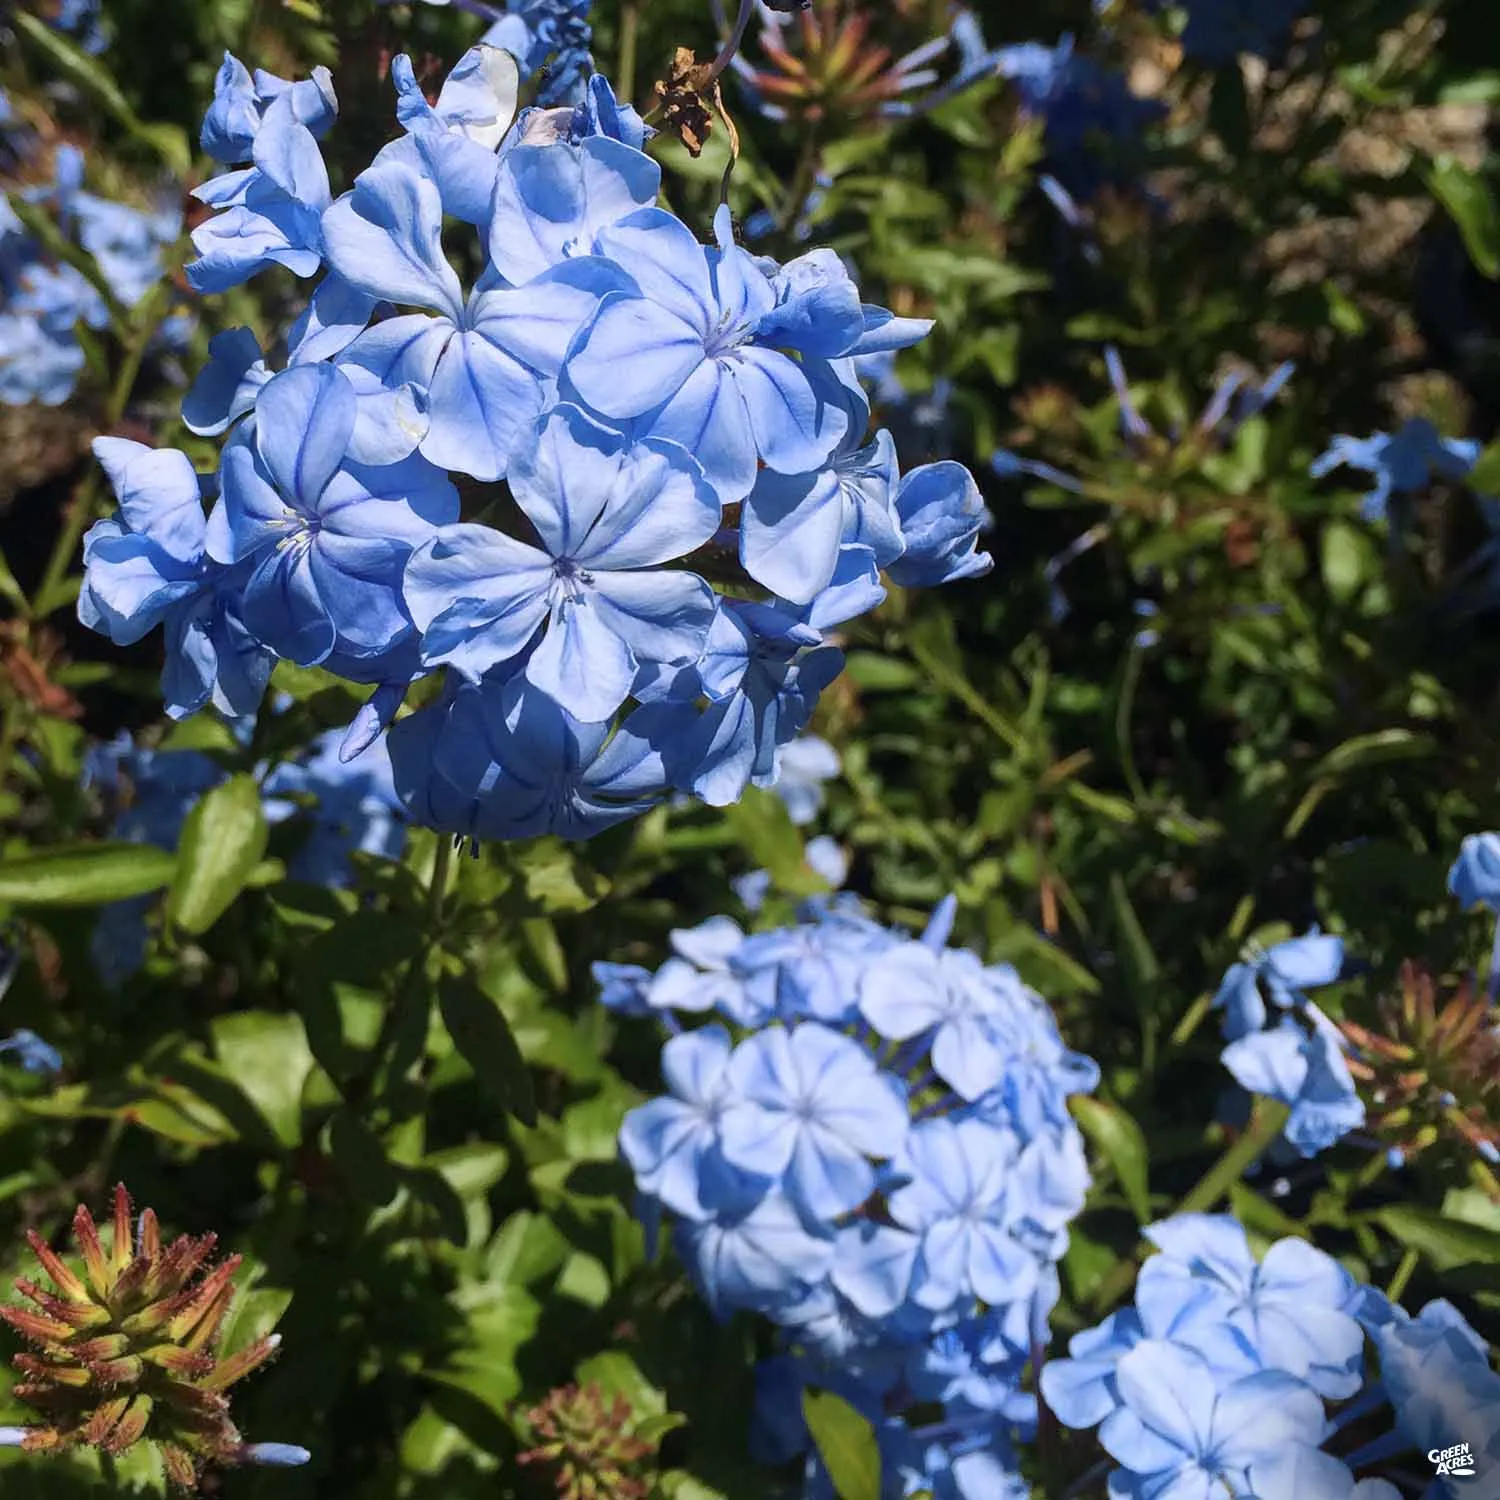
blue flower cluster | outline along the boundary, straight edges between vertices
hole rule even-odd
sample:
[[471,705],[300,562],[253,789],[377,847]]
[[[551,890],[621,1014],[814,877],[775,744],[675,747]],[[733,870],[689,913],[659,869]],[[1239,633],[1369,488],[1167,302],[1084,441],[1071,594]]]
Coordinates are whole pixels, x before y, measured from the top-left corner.
[[[1035,1401],[1021,1383],[1059,1293],[1056,1267],[1090,1182],[1082,1142],[1066,1100],[1097,1085],[1095,1063],[1065,1048],[1047,1005],[1007,965],[985,966],[973,952],[946,948],[955,903],[943,903],[920,941],[872,922],[853,900],[808,904],[797,926],[748,936],[725,916],[673,935],[674,955],[654,973],[635,966],[595,965],[605,1005],[627,1014],[660,1016],[673,1032],[661,1059],[669,1092],[628,1114],[619,1137],[650,1223],[664,1210],[674,1218],[677,1248],[710,1306],[719,1316],[750,1309],[777,1324],[784,1353],[763,1367],[756,1447],[767,1462],[789,1461],[810,1447],[799,1413],[804,1386],[836,1390],[870,1418],[882,1441],[886,1494],[901,1496],[927,1488],[973,1500],[1025,1495],[1011,1445],[1035,1428]],[[832,1494],[816,1458],[808,1458],[809,1495]],[[679,1029],[678,1013],[717,1017],[692,1031]],[[942,1413],[933,1423],[907,1419],[918,1407]]]
[[[80,618],[122,644],[165,627],[167,711],[252,713],[278,657],[375,687],[341,749],[357,755],[396,717],[412,681],[448,668],[440,694],[394,727],[389,744],[399,794],[414,820],[468,839],[590,835],[681,791],[719,806],[775,779],[778,748],[796,737],[843,661],[824,633],[879,603],[886,585],[927,586],[984,572],[991,562],[976,546],[984,505],[967,470],[945,461],[900,474],[888,436],[866,437],[871,407],[853,368],[855,357],[913,344],[930,326],[866,304],[835,254],[817,249],[783,265],[740,249],[722,208],[709,246],[656,201],[661,180],[640,120],[596,74],[575,107],[516,109],[521,71],[511,54],[483,44],[466,53],[430,104],[404,56],[392,65],[401,135],[334,201],[318,143],[338,109],[327,71],[293,84],[226,59],[201,134],[205,149],[232,169],[196,191],[218,213],[194,230],[193,286],[220,292],[276,265],[318,281],[278,371],[247,328],[219,334],[183,409],[192,431],[228,435],[216,474],[198,476],[185,455],[103,438],[95,445],[122,507],[87,536]],[[456,477],[508,487],[507,527],[461,519]],[[443,247],[455,224],[468,227],[480,270],[467,289]]]
[[1292,1109],[1283,1136],[1302,1157],[1313,1157],[1365,1123],[1365,1111],[1346,1062],[1346,1041],[1339,1029],[1303,992],[1338,980],[1344,964],[1343,940],[1312,929],[1306,934],[1251,953],[1228,969],[1213,1005],[1224,1012],[1222,1025],[1226,1043],[1221,1059],[1242,1088],[1286,1103]]
[[[1359,1285],[1336,1261],[1299,1238],[1276,1241],[1258,1262],[1239,1223],[1229,1216],[1186,1213],[1152,1226],[1145,1233],[1158,1250],[1141,1268],[1134,1304],[1070,1339],[1069,1357],[1050,1361],[1040,1373],[1041,1397],[1065,1427],[1099,1429],[1099,1442],[1118,1466],[1109,1476],[1109,1494],[1124,1500],[1171,1495],[1198,1500],[1397,1500],[1402,1492],[1384,1478],[1354,1475],[1406,1450],[1444,1448],[1472,1430],[1496,1453],[1494,1414],[1500,1411],[1500,1380],[1490,1368],[1486,1345],[1449,1304],[1434,1301],[1413,1318],[1372,1287]],[[1390,1431],[1357,1447],[1339,1436],[1389,1407],[1395,1418]],[[1378,1357],[1378,1375],[1367,1366],[1367,1340]]]
[[[377,742],[349,762],[339,758],[340,731],[319,735],[302,755],[258,770],[264,815],[270,825],[293,824],[299,837],[286,863],[290,879],[327,887],[346,887],[353,879],[351,855],[357,852],[388,858],[398,857],[405,843],[405,828],[384,743]],[[84,785],[99,791],[112,814],[112,838],[174,851],[189,813],[202,795],[226,779],[219,762],[195,750],[144,750],[123,733],[114,740],[91,748],[85,758]],[[150,897],[117,902],[102,908],[90,943],[97,971],[115,989],[143,966],[147,949]]]
[[518,59],[523,71],[538,78],[537,103],[546,107],[578,104],[593,66],[590,50],[592,33],[588,18],[591,0],[508,0],[509,10],[484,34],[483,43],[505,50]]
[[[80,323],[96,331],[108,327],[111,313],[99,291],[75,266],[58,262],[28,233],[5,196],[0,196],[0,401],[12,405],[60,405],[72,395],[86,358],[74,330]],[[25,132],[11,132],[11,153],[0,152],[0,167],[8,153],[17,156],[28,173],[27,183],[10,187],[19,198],[52,214],[62,234],[90,255],[114,298],[127,308],[136,306],[164,274],[163,250],[178,239],[182,220],[175,207],[148,212],[84,191],[84,155],[75,145],[60,144],[45,158]],[[162,334],[170,342],[181,330],[169,321]],[[0,131],[4,131],[8,107],[0,94]],[[50,172],[49,181],[34,180],[41,168]]]

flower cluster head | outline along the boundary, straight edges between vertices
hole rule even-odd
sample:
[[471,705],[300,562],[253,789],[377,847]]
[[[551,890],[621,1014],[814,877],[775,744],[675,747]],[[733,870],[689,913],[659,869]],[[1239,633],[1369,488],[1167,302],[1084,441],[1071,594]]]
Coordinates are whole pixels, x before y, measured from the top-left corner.
[[[98,285],[32,233],[5,199],[4,188],[45,217],[61,237],[90,256],[109,295],[123,308],[136,307],[164,274],[163,252],[181,233],[181,216],[175,207],[147,211],[97,196],[84,189],[84,153],[66,142],[47,150],[17,130],[0,150],[0,403],[60,405],[72,395],[86,360],[75,330],[79,323],[97,331],[110,325],[111,309]],[[157,341],[171,344],[182,331],[180,320],[168,319]],[[7,160],[13,157],[17,182],[8,181]],[[0,115],[0,136],[7,134],[5,119]]]
[[[510,53],[482,44],[466,54],[430,103],[404,56],[392,64],[401,134],[334,200],[318,144],[338,108],[327,72],[292,84],[225,59],[203,144],[232,169],[198,191],[218,213],[197,228],[189,278],[201,291],[221,291],[275,265],[318,281],[278,370],[247,329],[220,334],[183,410],[195,433],[228,434],[216,474],[197,476],[185,455],[103,438],[96,445],[122,506],[88,535],[81,618],[125,643],[162,624],[169,640],[164,690],[170,712],[252,712],[276,658],[319,667],[376,689],[341,746],[356,755],[394,719],[413,681],[441,671],[447,680],[389,738],[397,790],[415,820],[463,838],[586,837],[681,791],[719,806],[775,779],[778,748],[797,736],[843,659],[825,633],[884,598],[883,576],[917,587],[982,573],[980,493],[962,466],[937,462],[901,476],[888,435],[867,439],[870,410],[853,358],[914,343],[929,326],[864,304],[839,258],[819,249],[782,265],[741,250],[722,208],[709,246],[656,201],[661,178],[639,118],[593,75],[576,105],[515,111],[521,71]],[[479,273],[463,279],[444,248],[456,222],[468,228]],[[484,521],[462,516],[457,479],[490,487]]]
[[[863,7],[852,0],[809,0],[804,5],[761,6],[758,57],[737,54],[731,63],[760,112],[770,118],[825,126],[829,120],[846,126],[914,117],[926,113],[984,77],[994,75],[1000,54],[987,47],[975,12],[950,0],[894,0],[880,7]],[[715,0],[721,27],[728,25],[722,0]]]
[[[1109,1478],[1109,1494],[1134,1500],[1169,1494],[1211,1500],[1397,1500],[1402,1491],[1383,1477],[1355,1475],[1415,1447],[1422,1453],[1452,1441],[1455,1428],[1490,1434],[1480,1417],[1500,1400],[1500,1385],[1483,1342],[1447,1302],[1433,1302],[1413,1318],[1372,1287],[1360,1285],[1331,1257],[1299,1238],[1276,1241],[1258,1261],[1242,1226],[1231,1216],[1186,1213],[1152,1226],[1145,1233],[1158,1250],[1141,1268],[1134,1304],[1070,1339],[1068,1356],[1048,1362],[1039,1377],[1042,1399],[1066,1428],[1098,1428],[1099,1443],[1117,1466]],[[1384,1411],[1389,1429],[1363,1444],[1351,1438],[1353,1422],[1380,1427]]]
[[46,1454],[89,1446],[119,1456],[144,1441],[155,1446],[170,1482],[193,1490],[206,1464],[297,1465],[309,1461],[306,1450],[282,1444],[246,1444],[231,1420],[227,1390],[272,1357],[280,1343],[277,1334],[264,1335],[225,1357],[218,1352],[221,1334],[235,1295],[236,1255],[211,1266],[215,1235],[163,1242],[155,1214],[146,1208],[133,1228],[129,1197],[122,1185],[114,1191],[112,1239],[106,1248],[88,1208],[79,1206],[72,1226],[83,1270],[81,1275],[32,1230],[27,1240],[52,1286],[51,1292],[29,1278],[18,1278],[15,1288],[35,1307],[2,1306],[0,1316],[36,1349],[13,1360],[20,1377],[12,1393],[43,1414],[39,1426],[0,1429],[0,1443]]
[[[628,1114],[620,1138],[649,1220],[670,1213],[680,1254],[716,1315],[750,1309],[777,1324],[785,1354],[764,1368],[757,1447],[774,1462],[805,1452],[810,1442],[795,1412],[804,1385],[835,1389],[868,1415],[880,1432],[891,1494],[921,1476],[968,1469],[982,1487],[961,1494],[1008,1494],[1015,1479],[1011,1440],[1031,1427],[1036,1409],[1020,1380],[1058,1294],[1056,1266],[1090,1182],[1082,1142],[1066,1100],[1096,1086],[1096,1065],[1065,1047],[1046,1003],[1006,965],[987,966],[971,951],[945,948],[954,910],[950,897],[919,941],[874,923],[850,898],[808,905],[796,927],[748,935],[725,916],[673,935],[674,956],[655,971],[599,964],[604,1003],[629,1014],[661,1016],[672,1031],[661,1060],[669,1092]],[[934,1404],[945,1413],[940,1427],[909,1426],[904,1414]],[[715,1016],[706,1025],[681,1030],[679,1015]]]
[[1383,997],[1376,1024],[1367,1027],[1345,1019],[1338,1024],[1351,1049],[1348,1067],[1372,1105],[1370,1127],[1395,1163],[1404,1163],[1442,1140],[1454,1140],[1478,1156],[1473,1171],[1494,1196],[1500,1196],[1493,1168],[1500,1165],[1500,1034],[1495,1030],[1493,1001],[1469,976],[1459,981],[1439,1004],[1439,984],[1431,975],[1408,961],[1401,969],[1398,994]]
[[1306,934],[1251,953],[1228,969],[1214,1000],[1215,1007],[1223,1011],[1223,1062],[1241,1088],[1278,1100],[1292,1110],[1284,1131],[1284,1139],[1303,1157],[1315,1156],[1364,1123],[1365,1112],[1347,1061],[1348,1042],[1338,1026],[1308,999],[1304,991],[1337,981],[1344,965],[1343,940],[1312,929]]
[[533,1444],[516,1455],[520,1465],[544,1465],[554,1470],[558,1500],[646,1500],[652,1489],[651,1467],[657,1444],[636,1434],[637,1418],[623,1393],[608,1399],[597,1383],[571,1385],[551,1391],[544,1401],[524,1414],[523,1422]]

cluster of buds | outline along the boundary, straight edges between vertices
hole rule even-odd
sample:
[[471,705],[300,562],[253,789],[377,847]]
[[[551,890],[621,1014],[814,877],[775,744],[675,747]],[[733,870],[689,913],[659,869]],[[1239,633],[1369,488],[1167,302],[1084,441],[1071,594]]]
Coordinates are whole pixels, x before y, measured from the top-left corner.
[[655,1479],[647,1467],[655,1457],[655,1444],[637,1435],[633,1410],[622,1394],[608,1400],[597,1383],[584,1386],[570,1385],[553,1391],[523,1418],[534,1446],[518,1455],[521,1465],[546,1464],[554,1467],[559,1500],[646,1500]]
[[145,1209],[133,1234],[129,1195],[121,1185],[114,1194],[112,1239],[107,1250],[88,1208],[79,1206],[72,1225],[82,1261],[81,1276],[32,1230],[27,1240],[55,1290],[47,1291],[29,1278],[18,1278],[14,1286],[35,1307],[0,1306],[0,1316],[38,1351],[18,1354],[13,1362],[21,1377],[13,1394],[43,1414],[41,1425],[0,1430],[0,1443],[39,1453],[59,1453],[85,1446],[118,1456],[143,1441],[155,1444],[169,1481],[192,1490],[207,1463],[296,1465],[308,1461],[307,1451],[284,1444],[245,1444],[230,1418],[227,1390],[274,1355],[280,1338],[267,1334],[224,1359],[217,1353],[225,1320],[234,1299],[237,1255],[210,1267],[216,1236],[183,1236],[164,1246],[155,1213]]
[[1401,968],[1399,993],[1382,998],[1378,1030],[1344,1020],[1339,1026],[1352,1047],[1348,1070],[1364,1086],[1371,1126],[1390,1149],[1393,1161],[1405,1162],[1445,1138],[1460,1140],[1477,1155],[1470,1172],[1492,1196],[1500,1197],[1500,1181],[1491,1169],[1500,1164],[1500,1038],[1492,1001],[1470,976],[1460,980],[1440,1006],[1433,976],[1408,960]]
[[[879,8],[862,9],[848,0],[812,0],[784,24],[762,28],[758,61],[737,60],[735,67],[768,116],[811,125],[831,121],[843,128],[924,112],[984,72],[981,40],[968,47],[968,12],[957,22],[945,0],[889,0]],[[794,8],[783,3],[770,8],[786,12]]]

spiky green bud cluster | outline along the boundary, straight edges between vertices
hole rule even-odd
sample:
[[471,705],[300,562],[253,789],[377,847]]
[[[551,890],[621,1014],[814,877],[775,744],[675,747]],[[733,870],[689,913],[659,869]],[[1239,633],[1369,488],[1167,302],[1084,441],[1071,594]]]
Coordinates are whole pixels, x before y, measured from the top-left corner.
[[[235,1295],[233,1277],[242,1260],[236,1255],[210,1266],[216,1235],[182,1236],[164,1247],[155,1213],[145,1209],[133,1234],[130,1199],[123,1185],[114,1190],[112,1238],[108,1250],[87,1207],[78,1207],[72,1229],[83,1267],[80,1275],[33,1230],[27,1240],[54,1288],[50,1292],[24,1276],[14,1286],[33,1306],[0,1306],[0,1316],[35,1348],[12,1361],[22,1377],[13,1394],[43,1415],[43,1423],[21,1430],[19,1446],[28,1451],[58,1453],[86,1445],[117,1456],[144,1441],[156,1444],[168,1479],[185,1490],[194,1488],[205,1465],[261,1461],[257,1449],[245,1443],[230,1418],[227,1389],[273,1356],[280,1339],[275,1335],[263,1336],[225,1359],[217,1356],[221,1332]],[[276,1450],[306,1458],[301,1449]]]
[[633,1409],[621,1394],[608,1401],[598,1384],[570,1385],[550,1392],[543,1402],[524,1415],[535,1446],[518,1454],[518,1463],[553,1466],[559,1500],[646,1500],[653,1479],[647,1470],[657,1445],[636,1435]]

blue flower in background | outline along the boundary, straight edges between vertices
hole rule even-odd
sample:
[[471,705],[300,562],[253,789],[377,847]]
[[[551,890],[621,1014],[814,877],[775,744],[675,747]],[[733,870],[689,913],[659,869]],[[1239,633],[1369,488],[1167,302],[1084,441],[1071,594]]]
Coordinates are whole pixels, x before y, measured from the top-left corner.
[[1142,133],[1166,113],[1163,104],[1134,95],[1124,77],[1076,50],[1072,36],[1066,34],[1053,48],[1034,42],[999,49],[997,71],[1016,85],[1024,113],[1043,122],[1047,167],[1074,199],[1087,199],[1103,184],[1116,180],[1139,152]]
[[1309,469],[1313,477],[1321,477],[1342,466],[1372,475],[1376,482],[1363,500],[1362,513],[1369,520],[1386,520],[1392,498],[1401,499],[1424,491],[1436,480],[1461,481],[1471,472],[1482,446],[1476,441],[1444,438],[1426,418],[1411,418],[1393,435],[1381,431],[1363,439],[1345,435],[1337,436]]
[[56,1048],[28,1029],[22,1027],[0,1042],[0,1054],[9,1053],[25,1071],[36,1074],[52,1074],[60,1071],[64,1065],[62,1055]]
[[400,803],[396,795],[387,744],[380,739],[359,754],[346,760],[340,753],[344,731],[331,730],[316,738],[308,754],[276,765],[262,781],[265,814],[273,824],[302,816],[308,827],[287,868],[291,879],[328,887],[347,886],[352,880],[351,854],[357,852],[389,859],[398,858],[405,843],[406,831]]
[[823,783],[837,777],[842,769],[839,754],[829,743],[815,735],[805,734],[781,748],[777,759],[779,774],[774,790],[786,806],[792,822],[799,827],[814,821],[824,802]]
[[[712,1010],[746,1032],[736,1045],[720,1024],[673,1036],[664,1054],[672,1095],[630,1112],[620,1139],[651,1217],[664,1205],[676,1211],[678,1247],[714,1312],[763,1311],[778,1327],[789,1358],[770,1362],[761,1380],[756,1451],[786,1460],[810,1448],[798,1401],[805,1386],[835,1390],[877,1425],[890,1495],[932,1483],[943,1496],[1022,1496],[1012,1442],[1034,1431],[1037,1406],[1022,1381],[1060,1287],[1054,1266],[1089,1183],[1081,1137],[1066,1108],[1066,1096],[1097,1081],[1094,1067],[1069,1069],[1050,1017],[1040,1031],[1031,1017],[1046,1006],[1006,970],[987,971],[968,953],[962,967],[996,975],[996,1005],[1027,1017],[997,1022],[1012,1043],[989,1053],[990,1077],[972,1106],[945,1087],[927,1064],[927,1041],[886,1037],[859,1015],[861,993],[898,958],[917,949],[933,960],[948,938],[956,903],[942,903],[920,942],[872,922],[851,899],[803,903],[797,926],[749,936],[722,916],[673,935],[674,956],[652,978],[612,967],[598,976],[618,1007],[666,1016]],[[819,1459],[808,1454],[808,1494],[832,1495]],[[923,1426],[905,1418],[917,1406],[941,1408],[941,1417]],[[702,1075],[685,1081],[677,1055],[703,1060]]]
[[204,124],[205,149],[239,159],[247,146],[253,165],[220,175],[193,190],[193,196],[218,212],[191,232],[199,258],[184,267],[188,282],[199,293],[220,293],[235,287],[272,265],[282,265],[301,278],[311,277],[323,260],[322,214],[331,202],[328,174],[316,139],[330,124],[337,107],[326,72],[307,83],[290,84],[259,73],[248,101],[240,77],[246,71],[229,56],[220,72],[216,99]]
[[1313,1006],[1306,1006],[1299,1017],[1287,1016],[1267,1030],[1250,1034],[1230,1043],[1223,1051],[1222,1061],[1243,1088],[1291,1106],[1291,1115],[1284,1130],[1285,1139],[1305,1158],[1329,1148],[1365,1122],[1365,1106],[1359,1097],[1345,1057],[1346,1043],[1337,1028]]
[[1482,905],[1500,914],[1500,833],[1487,832],[1465,837],[1460,847],[1459,855],[1448,873],[1447,888],[1466,911]]
[[1232,1041],[1265,1027],[1268,1017],[1262,989],[1279,1009],[1297,1009],[1308,1003],[1303,991],[1336,982],[1345,963],[1342,939],[1323,933],[1315,926],[1303,936],[1278,943],[1266,950],[1258,950],[1229,968],[1214,998],[1214,1007],[1225,1010],[1223,1025],[1226,1038]]

